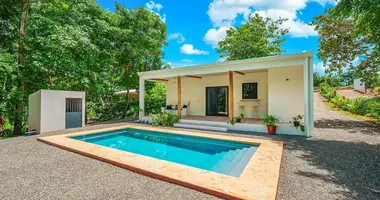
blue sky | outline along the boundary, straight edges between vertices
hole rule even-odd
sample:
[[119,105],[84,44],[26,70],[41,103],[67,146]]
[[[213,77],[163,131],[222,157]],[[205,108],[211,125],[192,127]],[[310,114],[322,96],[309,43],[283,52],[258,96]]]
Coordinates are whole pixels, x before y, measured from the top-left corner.
[[[287,51],[283,54],[299,53],[303,51],[313,51],[315,55],[314,58],[314,71],[323,74],[324,68],[321,61],[317,58],[316,54],[318,49],[318,33],[308,24],[314,16],[323,13],[325,8],[333,7],[336,0],[185,0],[181,1],[165,0],[145,1],[147,0],[118,0],[118,2],[130,8],[144,7],[158,14],[167,25],[168,41],[168,45],[164,48],[165,56],[165,61],[169,63],[174,67],[180,67],[217,62],[219,58],[215,50],[218,41],[222,39],[225,35],[225,31],[230,27],[237,27],[244,23],[250,15],[257,13],[265,17],[270,17],[275,18],[282,17],[290,19],[283,26],[290,29],[290,33],[286,36],[287,40],[283,44],[282,48]],[[97,0],[100,5],[109,11],[114,11],[114,1],[106,0]]]

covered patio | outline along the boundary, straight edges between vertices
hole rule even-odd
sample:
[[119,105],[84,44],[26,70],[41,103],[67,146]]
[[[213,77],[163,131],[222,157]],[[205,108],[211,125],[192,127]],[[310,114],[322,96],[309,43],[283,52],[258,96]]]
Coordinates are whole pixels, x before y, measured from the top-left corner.
[[[298,54],[274,56],[217,63],[213,64],[144,72],[139,73],[140,79],[140,91],[139,95],[140,109],[144,111],[144,93],[145,81],[152,81],[161,82],[167,84],[166,101],[166,107],[161,110],[177,114],[181,118],[181,122],[202,121],[207,125],[221,125],[243,114],[245,116],[240,124],[261,126],[263,118],[268,114],[275,115],[280,118],[279,129],[285,128],[279,133],[313,136],[313,85],[312,62],[312,52]],[[290,123],[296,115],[304,115],[303,123],[306,129],[305,134],[295,130]],[[140,120],[144,119],[146,113],[140,112]],[[245,130],[257,131],[258,128],[245,128]],[[229,129],[237,129],[228,125]]]

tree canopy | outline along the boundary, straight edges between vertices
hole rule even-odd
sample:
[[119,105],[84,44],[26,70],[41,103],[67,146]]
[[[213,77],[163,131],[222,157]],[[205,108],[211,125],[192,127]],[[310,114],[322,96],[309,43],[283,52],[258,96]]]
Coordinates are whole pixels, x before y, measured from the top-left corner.
[[315,17],[312,23],[320,35],[319,40],[318,56],[324,63],[327,67],[326,72],[331,73],[336,72],[340,72],[344,70],[353,70],[363,81],[367,82],[380,73],[380,42],[379,38],[380,32],[378,21],[373,18],[379,16],[378,7],[380,1],[354,0],[341,0],[335,8],[328,9],[325,14]]
[[[26,109],[28,95],[40,89],[80,90],[86,92],[86,101],[91,102],[110,102],[115,91],[139,87],[137,72],[161,68],[163,55],[162,49],[166,44],[166,25],[158,15],[143,8],[130,9],[116,3],[114,12],[108,12],[98,5],[95,0],[32,0],[28,1],[0,0],[0,74],[1,95],[0,100],[0,116],[4,116],[12,123],[19,117],[24,125],[26,121]],[[22,9],[22,3],[26,3],[27,9],[25,34],[22,39],[19,34]],[[19,65],[18,58],[21,54],[25,56],[25,63]],[[24,45],[24,51],[20,52],[20,40]],[[24,106],[19,113],[19,105]]]
[[226,39],[219,41],[217,51],[220,57],[226,60],[236,60],[252,58],[257,57],[261,57],[273,55],[277,55],[285,51],[281,49],[281,44],[286,40],[283,36],[288,33],[288,29],[281,28],[282,23],[287,20],[282,18],[275,20],[268,18],[264,18],[257,14],[249,18],[248,22],[237,28],[230,28],[227,32]]

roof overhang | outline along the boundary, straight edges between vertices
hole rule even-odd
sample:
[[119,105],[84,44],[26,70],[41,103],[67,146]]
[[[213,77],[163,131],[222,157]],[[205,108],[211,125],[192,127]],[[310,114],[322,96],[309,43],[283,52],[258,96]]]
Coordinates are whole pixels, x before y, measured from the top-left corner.
[[222,62],[210,64],[200,65],[188,67],[166,69],[143,72],[138,73],[140,77],[145,80],[152,79],[168,78],[169,77],[196,75],[208,74],[221,73],[231,71],[261,70],[266,69],[280,67],[295,66],[300,65],[304,65],[306,58],[312,58],[313,54],[312,52],[306,52],[304,53],[272,56],[256,58],[248,59],[233,61]]
[[[128,91],[126,90],[124,91],[122,91],[114,92],[114,95],[124,95],[128,94]],[[130,89],[129,92],[130,96],[132,94],[138,94],[137,90],[135,89]]]

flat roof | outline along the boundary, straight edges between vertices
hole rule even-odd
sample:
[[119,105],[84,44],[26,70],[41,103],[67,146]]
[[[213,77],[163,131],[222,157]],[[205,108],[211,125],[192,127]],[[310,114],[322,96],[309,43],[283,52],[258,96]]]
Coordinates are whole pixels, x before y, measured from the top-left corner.
[[[122,91],[114,92],[114,95],[123,95],[128,93],[128,90],[124,90],[126,91]],[[130,89],[129,92],[129,94],[137,94],[138,93],[136,89]]]
[[193,75],[207,74],[212,73],[225,72],[237,70],[267,69],[269,68],[291,66],[304,64],[305,58],[313,58],[313,52],[304,52],[302,53],[292,54],[271,56],[255,58],[246,59],[233,61],[220,62],[208,64],[192,66],[177,68],[165,69],[142,72],[137,73],[144,79],[160,78],[176,76]]

